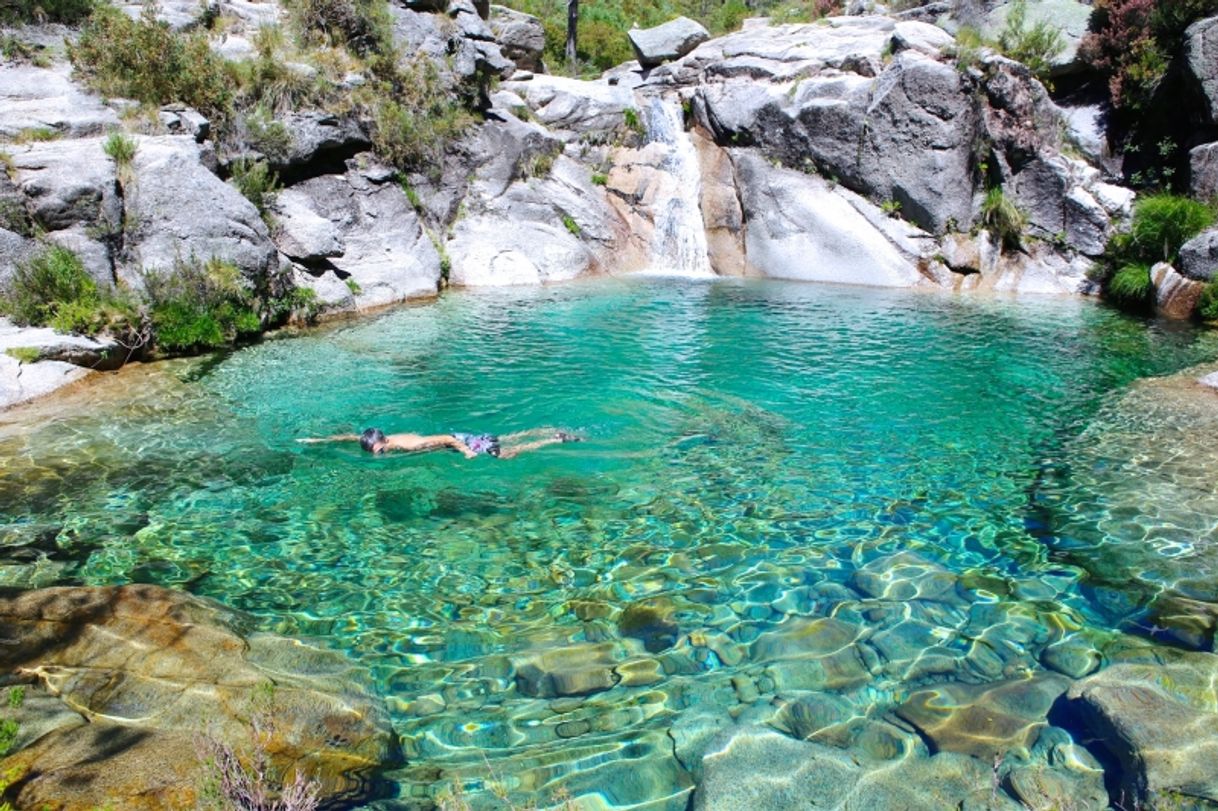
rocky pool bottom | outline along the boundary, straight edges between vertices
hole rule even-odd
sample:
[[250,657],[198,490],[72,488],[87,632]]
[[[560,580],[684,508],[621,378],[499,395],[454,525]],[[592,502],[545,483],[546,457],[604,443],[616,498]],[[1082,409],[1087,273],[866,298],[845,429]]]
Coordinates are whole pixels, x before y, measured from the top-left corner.
[[[774,283],[655,280],[470,293],[218,357],[128,369],[50,402],[5,413],[0,431],[0,584],[18,588],[149,583],[216,599],[236,612],[225,617],[249,690],[270,674],[289,687],[354,668],[336,702],[366,697],[400,738],[402,761],[378,731],[363,731],[389,769],[373,784],[362,770],[346,805],[383,809],[573,803],[582,808],[1127,808],[1155,797],[1193,808],[1217,802],[1218,661],[1215,657],[1218,395],[1194,382],[1218,360],[1218,335],[1175,324],[1133,320],[1087,302],[1002,300]],[[299,446],[294,439],[366,428],[511,431],[548,424],[579,430],[587,439],[506,461],[441,455],[371,458],[348,446]],[[155,709],[165,696],[120,676],[70,692],[74,710],[137,729],[190,713]],[[27,671],[53,687],[74,681],[49,675],[81,664],[62,652]],[[186,666],[150,657],[157,679]]]

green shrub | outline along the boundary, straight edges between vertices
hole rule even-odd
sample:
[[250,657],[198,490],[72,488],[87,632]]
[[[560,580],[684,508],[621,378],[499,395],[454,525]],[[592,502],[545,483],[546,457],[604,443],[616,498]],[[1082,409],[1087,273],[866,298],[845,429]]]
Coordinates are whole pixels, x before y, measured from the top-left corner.
[[[283,36],[278,26],[263,26],[255,36],[256,57],[226,64],[226,69],[236,89],[237,105],[244,109],[253,109],[256,115],[271,125],[275,113],[310,105],[323,105],[333,93],[333,89],[324,78],[307,76],[288,67],[278,54],[283,45]],[[260,137],[258,133],[252,131],[249,136]]]
[[277,174],[271,170],[265,161],[254,161],[240,158],[231,165],[233,183],[242,194],[254,205],[265,220],[270,216],[269,208],[280,188]]
[[107,156],[113,160],[118,169],[124,170],[129,168],[138,149],[138,144],[134,139],[119,131],[113,131],[103,143],[103,150]]
[[160,349],[170,351],[186,351],[215,348],[230,345],[239,337],[260,331],[263,324],[256,311],[252,292],[244,283],[239,270],[232,264],[214,258],[203,262],[196,260],[178,261],[170,272],[144,272],[144,284],[155,344]]
[[562,220],[563,224],[568,231],[573,235],[579,237],[583,231],[574,218],[567,214],[562,214]]
[[602,186],[606,186],[608,181],[608,174],[598,172],[593,174],[591,178],[592,185]]
[[33,363],[39,360],[41,356],[41,350],[36,347],[13,347],[5,350],[5,354],[15,359],[21,364],[26,364]]
[[1209,322],[1218,322],[1218,280],[1212,280],[1203,288],[1197,304],[1197,315],[1203,320]]
[[1020,247],[1024,230],[1026,226],[1026,217],[1010,199],[1006,197],[1001,188],[995,188],[988,191],[985,199],[982,204],[980,214],[981,223],[1000,243],[1004,250],[1015,250]]
[[2,719],[0,722],[0,757],[3,757],[10,753],[15,742],[19,731],[19,726],[16,721],[9,719]]
[[51,246],[27,263],[18,266],[0,301],[5,313],[19,326],[47,325],[60,308],[76,302],[96,302],[99,297],[96,283],[87,273],[78,257],[71,250],[58,246]]
[[1138,261],[1148,263],[1160,261],[1175,262],[1179,250],[1183,244],[1215,221],[1216,213],[1213,206],[1184,197],[1167,194],[1157,194],[1144,197],[1135,205],[1133,221],[1128,236],[1117,240],[1117,244],[1125,255],[1116,258],[1122,262]]
[[89,15],[95,6],[93,0],[17,0],[17,2],[0,5],[0,24],[33,23],[45,23],[49,22],[69,24],[75,24]]
[[90,87],[104,95],[126,97],[157,106],[173,102],[186,103],[219,124],[230,116],[233,95],[232,80],[219,57],[212,52],[205,32],[176,33],[156,18],[154,5],[146,5],[140,20],[133,20],[118,9],[108,6],[99,6],[84,25],[77,43],[70,51],[72,62]]
[[474,117],[462,104],[457,95],[457,88],[446,86],[430,60],[422,59],[398,71],[372,96],[373,140],[374,150],[382,159],[399,169],[425,171],[438,178],[445,148],[474,123]]
[[388,50],[392,41],[392,20],[385,0],[287,0],[286,5],[293,26],[305,46],[327,45],[334,46],[345,46],[357,53],[364,55]]
[[1108,297],[1124,309],[1140,310],[1148,308],[1154,299],[1154,289],[1151,278],[1149,265],[1144,264],[1130,264],[1119,268],[1109,281],[1106,290]]
[[1027,23],[1027,9],[1026,0],[1017,0],[1009,7],[1004,28],[1000,33],[997,43],[999,49],[1003,54],[1024,64],[1035,74],[1043,79],[1048,77],[1052,61],[1066,48],[1066,41],[1060,29],[1042,19],[1029,27]]

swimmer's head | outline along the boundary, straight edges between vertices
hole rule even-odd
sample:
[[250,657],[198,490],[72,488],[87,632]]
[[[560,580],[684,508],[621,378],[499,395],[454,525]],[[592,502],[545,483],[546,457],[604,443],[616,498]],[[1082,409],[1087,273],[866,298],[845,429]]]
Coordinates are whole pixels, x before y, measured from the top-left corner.
[[385,449],[387,442],[385,434],[381,430],[374,428],[368,428],[362,432],[359,442],[362,448],[366,451],[373,453],[382,453]]

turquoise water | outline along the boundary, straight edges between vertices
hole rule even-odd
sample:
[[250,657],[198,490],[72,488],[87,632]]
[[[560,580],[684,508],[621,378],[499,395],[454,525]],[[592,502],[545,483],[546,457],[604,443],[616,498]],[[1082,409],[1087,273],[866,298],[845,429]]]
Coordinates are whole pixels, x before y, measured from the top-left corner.
[[[684,808],[696,777],[674,749],[673,727],[696,714],[773,722],[777,698],[832,691],[862,718],[878,718],[920,686],[945,682],[983,683],[1044,668],[1045,649],[1078,639],[1101,653],[1125,631],[1137,636],[1150,593],[1100,574],[1107,544],[1143,540],[1145,525],[1112,519],[1113,504],[1089,487],[1121,488],[1119,475],[1088,460],[1088,426],[1115,407],[1131,382],[1218,358],[1218,336],[1180,325],[1135,321],[1086,301],[986,299],[781,283],[651,280],[447,294],[442,300],[205,360],[177,361],[123,373],[47,410],[14,413],[0,433],[0,585],[151,582],[188,589],[248,612],[259,629],[320,639],[370,667],[389,702],[409,763],[393,775],[400,806],[459,788],[473,805],[573,798],[584,807]],[[357,431],[372,424],[388,432],[511,431],[551,425],[580,432],[587,440],[503,460],[443,454],[371,458],[352,445],[300,446],[295,438]],[[793,619],[828,616],[850,623],[863,635],[862,669],[834,679],[790,638]],[[1172,524],[1191,543],[1216,538],[1215,517],[1193,511],[1194,525]],[[1181,549],[1155,546],[1168,574]]]

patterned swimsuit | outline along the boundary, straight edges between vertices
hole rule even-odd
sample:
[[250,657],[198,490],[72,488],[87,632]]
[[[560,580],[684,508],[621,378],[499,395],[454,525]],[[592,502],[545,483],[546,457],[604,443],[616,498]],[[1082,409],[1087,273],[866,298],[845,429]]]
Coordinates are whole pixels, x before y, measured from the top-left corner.
[[478,454],[485,454],[498,457],[500,452],[500,444],[497,436],[487,434],[453,433],[452,436],[462,443],[471,451]]

